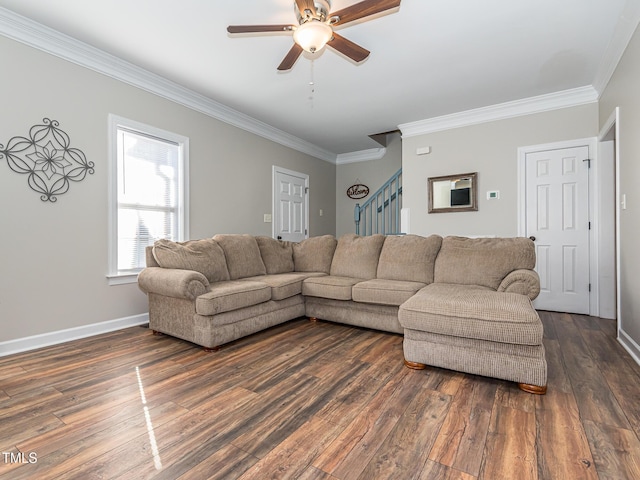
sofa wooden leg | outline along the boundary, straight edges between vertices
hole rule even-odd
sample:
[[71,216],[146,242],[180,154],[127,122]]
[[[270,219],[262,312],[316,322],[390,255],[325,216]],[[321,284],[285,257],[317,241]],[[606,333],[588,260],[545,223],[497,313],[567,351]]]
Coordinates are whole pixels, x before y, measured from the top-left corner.
[[152,330],[152,334],[156,336],[160,336],[164,334],[163,333],[156,330]]
[[542,395],[546,394],[547,388],[547,386],[539,386],[521,383],[520,384],[519,382],[518,387],[525,392],[537,395]]
[[309,317],[309,320],[312,322],[317,322],[317,318],[315,317]]
[[422,370],[426,368],[425,364],[409,361],[405,359],[404,362],[405,366],[411,369],[418,370]]
[[203,349],[206,353],[210,353],[219,351],[221,348],[221,346],[216,346],[211,348],[207,347],[203,347]]

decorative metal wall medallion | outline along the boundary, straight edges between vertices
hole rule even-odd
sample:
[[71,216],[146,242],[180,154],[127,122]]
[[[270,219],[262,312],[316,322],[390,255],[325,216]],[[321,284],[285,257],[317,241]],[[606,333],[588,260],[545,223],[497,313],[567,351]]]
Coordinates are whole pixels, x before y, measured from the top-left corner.
[[349,187],[346,192],[348,197],[354,199],[361,199],[366,197],[369,193],[369,188],[365,185],[357,183]]
[[94,162],[87,162],[85,154],[79,149],[70,147],[70,136],[60,129],[58,121],[44,118],[43,123],[32,126],[29,131],[29,137],[16,136],[10,139],[6,148],[0,143],[0,159],[6,156],[9,167],[15,172],[28,175],[28,184],[30,188],[39,193],[42,201],[57,202],[57,196],[66,193],[69,189],[70,181],[78,182],[83,180],[87,174],[94,174]]

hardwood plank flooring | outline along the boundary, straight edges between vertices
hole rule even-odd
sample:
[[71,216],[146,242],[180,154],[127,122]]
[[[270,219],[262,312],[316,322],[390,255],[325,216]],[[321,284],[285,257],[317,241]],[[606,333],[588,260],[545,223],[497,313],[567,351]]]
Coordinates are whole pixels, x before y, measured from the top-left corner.
[[136,327],[0,359],[0,480],[11,479],[299,479],[306,480],[397,479],[401,480],[640,479],[640,368],[615,339],[615,322],[586,316],[541,312],[549,373],[548,392],[544,397],[521,392],[514,383],[435,368],[415,371],[402,366],[402,336],[301,318],[229,344],[217,352],[207,353],[195,345],[167,336],[153,336],[147,328]]

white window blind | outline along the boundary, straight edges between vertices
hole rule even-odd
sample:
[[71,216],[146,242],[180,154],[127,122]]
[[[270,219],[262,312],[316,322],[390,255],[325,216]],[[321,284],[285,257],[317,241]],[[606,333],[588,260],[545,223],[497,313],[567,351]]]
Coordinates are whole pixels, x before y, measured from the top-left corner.
[[115,167],[112,197],[115,197],[112,241],[111,276],[134,275],[146,266],[145,248],[153,244],[157,239],[183,240],[185,227],[185,161],[185,139],[150,127],[145,128],[139,124],[132,128],[120,119],[112,127],[115,156]]

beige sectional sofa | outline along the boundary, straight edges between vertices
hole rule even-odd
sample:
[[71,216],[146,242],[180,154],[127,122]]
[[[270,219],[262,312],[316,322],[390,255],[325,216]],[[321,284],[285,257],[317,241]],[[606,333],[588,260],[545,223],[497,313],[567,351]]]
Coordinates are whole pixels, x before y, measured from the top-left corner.
[[546,388],[546,364],[542,342],[542,324],[531,302],[539,294],[539,279],[534,270],[535,258],[533,243],[525,238],[472,238],[409,235],[395,236],[376,235],[363,237],[349,234],[337,240],[332,236],[313,237],[298,243],[283,242],[267,237],[244,235],[217,235],[212,238],[179,243],[161,240],[147,250],[147,267],[139,275],[139,287],[148,294],[150,328],[213,349],[231,341],[301,316],[404,334],[404,356],[407,367],[420,369],[430,365],[514,381],[524,390],[543,394]]

